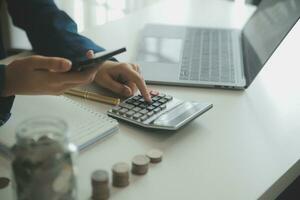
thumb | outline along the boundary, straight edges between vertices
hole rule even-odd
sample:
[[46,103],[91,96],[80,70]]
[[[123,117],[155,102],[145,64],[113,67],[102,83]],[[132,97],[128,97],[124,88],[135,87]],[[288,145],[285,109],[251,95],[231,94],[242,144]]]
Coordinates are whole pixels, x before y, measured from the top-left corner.
[[53,72],[66,72],[70,70],[71,68],[72,63],[68,60],[63,58],[53,57],[36,56],[32,56],[28,58],[27,59],[26,61],[28,66],[30,66],[35,69],[40,70],[47,70]]

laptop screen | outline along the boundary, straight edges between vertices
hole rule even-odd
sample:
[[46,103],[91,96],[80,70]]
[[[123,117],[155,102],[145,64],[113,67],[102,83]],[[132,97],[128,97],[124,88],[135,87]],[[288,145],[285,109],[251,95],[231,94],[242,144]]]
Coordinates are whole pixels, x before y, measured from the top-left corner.
[[263,0],[259,6],[254,14],[247,23],[242,32],[243,54],[244,58],[245,72],[247,83],[246,85],[249,86],[263,66],[271,56],[275,50],[288,33],[297,22],[300,16],[300,0]]

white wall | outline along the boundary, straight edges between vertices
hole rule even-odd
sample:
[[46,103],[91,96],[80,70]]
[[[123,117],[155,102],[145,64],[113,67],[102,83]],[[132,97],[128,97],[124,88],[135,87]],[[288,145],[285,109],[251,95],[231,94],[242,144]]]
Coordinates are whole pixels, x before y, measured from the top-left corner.
[[[79,32],[80,32],[89,27],[103,24],[109,21],[117,20],[125,15],[148,5],[162,0],[55,0],[58,7],[66,12],[75,20],[78,25]],[[7,10],[3,8],[4,12],[2,10],[0,14],[6,14],[6,17],[1,17],[2,21],[5,21],[1,24],[5,25],[8,22],[7,28],[3,29],[5,37],[5,45],[7,49],[31,49],[31,46],[24,31],[14,26],[13,25],[10,16],[7,17]]]

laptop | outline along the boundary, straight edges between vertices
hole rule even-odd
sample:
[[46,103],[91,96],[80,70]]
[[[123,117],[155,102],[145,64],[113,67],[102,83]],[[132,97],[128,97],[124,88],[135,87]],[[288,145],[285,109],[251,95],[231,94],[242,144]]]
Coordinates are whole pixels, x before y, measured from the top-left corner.
[[220,88],[243,89],[247,88],[252,82],[267,61],[282,41],[297,22],[300,16],[300,0],[263,0],[242,30],[178,26],[158,24],[149,24],[144,27],[137,55],[137,63],[140,64],[142,72],[147,83],[158,84],[213,87]]

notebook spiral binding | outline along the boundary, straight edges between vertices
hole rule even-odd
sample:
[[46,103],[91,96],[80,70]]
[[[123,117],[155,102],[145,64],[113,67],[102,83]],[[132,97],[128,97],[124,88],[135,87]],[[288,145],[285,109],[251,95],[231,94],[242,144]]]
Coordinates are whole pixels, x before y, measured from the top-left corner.
[[106,115],[102,114],[98,112],[96,112],[86,106],[84,106],[84,105],[69,98],[64,96],[62,96],[63,99],[68,102],[73,104],[90,113],[100,118],[101,119],[111,123],[115,123],[118,124],[117,120],[114,119]]

